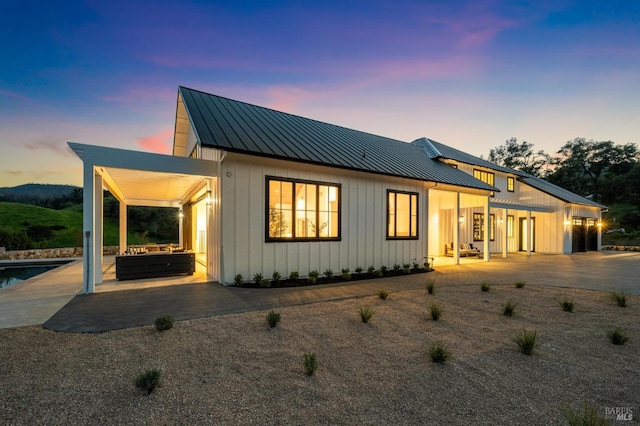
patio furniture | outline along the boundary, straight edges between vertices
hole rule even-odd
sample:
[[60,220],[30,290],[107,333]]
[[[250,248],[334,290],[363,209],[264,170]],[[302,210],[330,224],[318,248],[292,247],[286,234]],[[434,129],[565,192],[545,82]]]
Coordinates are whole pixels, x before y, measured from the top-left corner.
[[116,256],[116,279],[123,280],[149,278],[153,278],[187,274],[192,276],[195,271],[195,254],[187,252],[175,253],[159,252]]
[[[473,247],[473,244],[469,243],[460,243],[459,254],[462,257],[470,257],[472,256],[479,257],[480,253],[479,249]],[[445,256],[454,256],[453,243],[449,245],[445,245]]]

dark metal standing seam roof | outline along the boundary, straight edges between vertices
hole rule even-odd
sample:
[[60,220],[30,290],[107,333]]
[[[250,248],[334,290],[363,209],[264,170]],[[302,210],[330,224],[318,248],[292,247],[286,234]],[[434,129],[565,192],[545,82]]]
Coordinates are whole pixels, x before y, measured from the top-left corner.
[[502,166],[500,166],[480,158],[471,155],[459,150],[447,146],[441,143],[425,138],[421,138],[411,143],[421,146],[426,145],[425,149],[429,150],[432,146],[434,152],[440,153],[440,158],[445,158],[455,160],[464,163],[484,167],[518,176],[518,180],[530,186],[561,200],[570,203],[602,208],[607,208],[605,206],[593,201],[525,172],[515,170]]
[[480,181],[465,173],[428,157],[420,146],[306,118],[217,96],[186,88],[179,88],[185,108],[202,146],[247,154],[387,175],[493,191],[497,189]]

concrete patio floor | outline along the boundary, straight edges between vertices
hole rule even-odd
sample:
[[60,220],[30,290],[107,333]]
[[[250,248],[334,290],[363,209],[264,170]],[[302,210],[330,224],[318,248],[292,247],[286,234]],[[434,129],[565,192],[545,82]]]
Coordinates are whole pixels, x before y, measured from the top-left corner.
[[372,295],[384,288],[391,292],[423,288],[426,279],[434,279],[437,286],[474,285],[487,281],[494,285],[510,285],[521,279],[529,285],[539,285],[607,291],[624,291],[629,294],[640,294],[640,252],[589,252],[568,256],[535,254],[529,257],[523,254],[510,254],[507,259],[495,255],[490,262],[466,262],[460,265],[439,266],[436,258],[436,271],[430,273],[316,286],[270,289],[254,289],[226,287],[216,283],[192,284],[188,280],[180,285],[167,281],[159,281],[160,287],[153,285],[154,279],[140,285],[137,289],[75,296],[81,290],[82,262],[74,262],[9,288],[0,291],[0,327],[11,327],[44,323],[45,327],[60,331],[97,332],[150,324],[159,316],[170,315],[179,320],[317,302]]

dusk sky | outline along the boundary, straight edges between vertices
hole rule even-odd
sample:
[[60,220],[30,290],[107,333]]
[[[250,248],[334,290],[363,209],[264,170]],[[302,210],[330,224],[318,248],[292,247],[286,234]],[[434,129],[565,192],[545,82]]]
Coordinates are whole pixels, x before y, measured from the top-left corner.
[[573,137],[640,144],[640,2],[636,1],[331,1],[93,1],[0,0],[0,187],[36,182],[82,185],[82,162],[67,148],[66,141],[171,154],[178,85],[409,142],[423,135],[478,156],[514,136],[552,154]]

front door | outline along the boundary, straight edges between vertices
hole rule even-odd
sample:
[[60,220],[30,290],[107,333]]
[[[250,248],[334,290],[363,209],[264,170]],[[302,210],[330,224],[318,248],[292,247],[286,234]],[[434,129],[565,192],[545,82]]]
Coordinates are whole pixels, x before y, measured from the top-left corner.
[[[519,251],[527,251],[528,241],[528,236],[527,232],[528,220],[525,218],[519,218]],[[532,216],[530,225],[531,245],[531,251],[535,253],[535,218]]]

